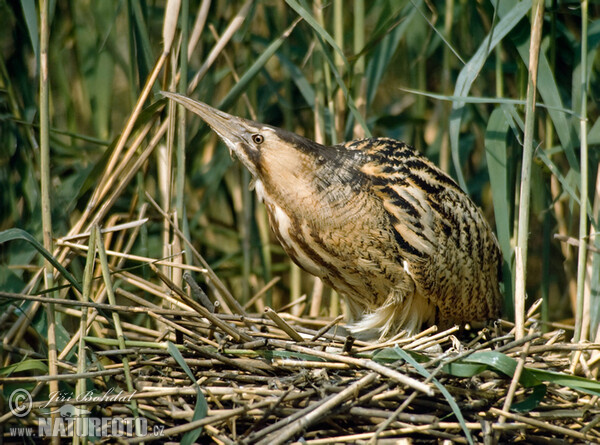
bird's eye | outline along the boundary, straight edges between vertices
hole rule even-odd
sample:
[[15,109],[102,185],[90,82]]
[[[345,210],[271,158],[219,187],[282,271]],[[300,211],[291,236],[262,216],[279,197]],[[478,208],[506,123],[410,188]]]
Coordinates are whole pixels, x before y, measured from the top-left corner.
[[253,134],[252,137],[253,142],[256,144],[262,144],[264,141],[264,137],[260,134]]

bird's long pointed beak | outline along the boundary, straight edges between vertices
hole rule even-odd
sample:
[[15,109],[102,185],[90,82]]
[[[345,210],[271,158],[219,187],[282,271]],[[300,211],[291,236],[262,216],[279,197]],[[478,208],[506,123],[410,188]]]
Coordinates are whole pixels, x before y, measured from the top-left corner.
[[259,130],[258,124],[252,121],[237,117],[221,111],[206,104],[176,93],[161,91],[161,94],[174,101],[181,104],[196,114],[212,128],[228,146],[230,153],[235,152],[238,158],[249,168],[252,173],[256,173],[254,162],[249,161],[252,157],[249,151],[251,143],[251,135]]
[[222,138],[227,141],[238,142],[241,135],[247,132],[247,120],[223,112],[204,103],[176,93],[162,91],[161,94],[176,102],[181,104],[200,117]]

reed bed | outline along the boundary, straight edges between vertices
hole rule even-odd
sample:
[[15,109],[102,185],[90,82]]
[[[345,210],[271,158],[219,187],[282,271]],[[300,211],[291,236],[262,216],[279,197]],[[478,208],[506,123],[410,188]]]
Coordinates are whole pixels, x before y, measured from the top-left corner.
[[[16,364],[11,375],[0,376],[0,384],[35,388],[46,384],[50,378],[61,384],[63,400],[36,398],[28,418],[2,417],[5,434],[15,425],[36,427],[36,420],[65,403],[64,397],[96,416],[133,416],[131,405],[92,403],[70,391],[81,378],[92,384],[98,397],[103,393],[121,394],[124,400],[136,402],[138,415],[148,419],[148,430],[139,438],[121,438],[129,443],[182,440],[186,434],[195,434],[201,442],[211,440],[217,443],[312,443],[388,443],[402,438],[406,443],[424,443],[449,440],[459,443],[522,441],[526,443],[555,439],[569,443],[600,442],[598,394],[551,382],[544,397],[532,396],[532,389],[518,383],[520,375],[505,375],[492,365],[470,377],[453,376],[452,366],[466,363],[471,355],[494,351],[521,370],[553,371],[569,369],[575,355],[578,372],[596,373],[600,344],[573,345],[561,328],[543,334],[535,328],[536,318],[529,318],[529,335],[516,342],[509,322],[501,322],[494,330],[460,335],[455,328],[441,333],[429,332],[379,345],[361,342],[336,332],[337,320],[293,317],[285,313],[261,314],[232,314],[212,313],[208,319],[200,308],[163,309],[135,298],[136,307],[54,300],[58,313],[81,319],[85,311],[96,327],[95,334],[82,337],[91,364],[78,370],[68,360],[58,360],[59,374],[50,377],[38,371],[21,372],[31,362],[39,360],[41,353],[10,345],[6,349]],[[115,325],[98,313],[102,310],[120,315],[125,343],[115,340]],[[125,322],[137,313],[169,327],[162,331],[145,328],[144,323]],[[1,294],[3,299],[49,302],[47,298]],[[523,412],[508,409],[528,401],[534,407]],[[126,380],[131,379],[134,390],[129,389]]]
[[[427,443],[448,440],[457,443],[535,442],[594,443],[600,441],[600,409],[597,404],[600,385],[595,379],[600,361],[600,343],[572,343],[568,327],[551,325],[541,332],[538,312],[541,301],[532,307],[526,319],[527,335],[517,341],[513,324],[504,320],[478,330],[453,328],[440,333],[433,327],[413,337],[391,339],[381,342],[361,342],[347,333],[342,318],[299,316],[267,307],[261,313],[251,312],[229,301],[223,284],[209,267],[188,266],[181,270],[186,286],[176,286],[161,269],[177,267],[158,259],[144,258],[107,248],[97,241],[113,235],[112,244],[145,225],[162,225],[160,218],[148,218],[57,240],[73,256],[86,257],[86,271],[82,292],[89,297],[78,300],[0,292],[0,300],[8,306],[0,326],[8,367],[3,369],[0,382],[5,388],[25,388],[34,396],[30,413],[24,418],[7,411],[0,419],[7,441],[14,427],[37,428],[41,419],[67,403],[79,407],[89,417],[144,418],[146,430],[117,438],[126,443],[177,441],[227,443],[398,443]],[[49,376],[44,352],[34,349],[27,318],[18,316],[20,304],[54,304],[57,318],[72,328],[57,359],[57,373]],[[210,298],[202,291],[206,287],[222,290],[221,298]],[[45,388],[50,380],[60,386],[60,399]],[[76,348],[85,352],[79,365],[69,359]],[[107,402],[101,395],[119,395],[121,399]],[[261,289],[255,302],[267,293]]]
[[[24,439],[13,427],[36,428],[46,418],[60,421],[65,405],[80,407],[75,417],[147,420],[129,436],[68,437],[76,444],[103,440],[220,443],[599,443],[600,239],[597,235],[600,216],[600,110],[597,99],[599,84],[600,7],[596,2],[490,1],[250,1],[227,2],[108,0],[100,2],[0,2],[0,370],[0,427],[5,443]],[[159,96],[161,89],[187,94],[231,113],[280,126],[326,144],[372,135],[396,137],[412,144],[453,176],[493,221],[504,256],[504,319],[491,326],[424,332],[415,337],[365,343],[347,335],[340,297],[291,263],[270,234],[265,210],[248,188],[250,178],[199,121]],[[19,389],[31,395],[30,413],[23,415],[15,397]]]

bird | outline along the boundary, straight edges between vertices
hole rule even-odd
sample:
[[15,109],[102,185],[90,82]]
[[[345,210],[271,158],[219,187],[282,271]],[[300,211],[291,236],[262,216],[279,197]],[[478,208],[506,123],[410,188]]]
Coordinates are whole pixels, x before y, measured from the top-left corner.
[[500,317],[502,300],[499,284],[502,270],[502,256],[498,241],[480,209],[451,177],[411,146],[395,139],[383,137],[363,139],[327,146],[280,128],[231,115],[206,104],[176,93],[162,92],[164,96],[182,105],[202,119],[251,173],[256,194],[265,205],[272,230],[285,251],[298,266],[322,280],[341,295],[347,307],[349,329],[356,338],[369,340],[413,335],[432,325],[443,329],[477,322],[488,322]]

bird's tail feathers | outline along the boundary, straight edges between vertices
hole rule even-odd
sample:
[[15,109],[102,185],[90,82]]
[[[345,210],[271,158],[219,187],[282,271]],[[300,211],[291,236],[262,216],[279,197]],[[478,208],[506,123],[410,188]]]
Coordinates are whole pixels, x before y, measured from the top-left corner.
[[395,290],[390,293],[384,304],[379,308],[365,315],[359,320],[349,325],[350,331],[358,338],[364,340],[381,339],[403,333],[408,337],[419,332],[423,323],[430,322],[434,319],[435,309],[433,305],[426,299],[418,295],[413,294],[409,295],[400,295],[399,291]]

